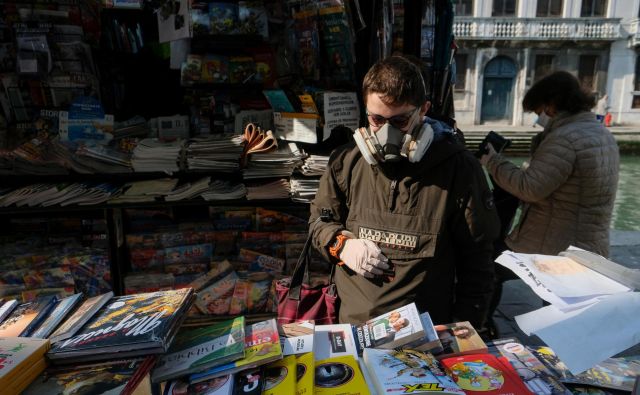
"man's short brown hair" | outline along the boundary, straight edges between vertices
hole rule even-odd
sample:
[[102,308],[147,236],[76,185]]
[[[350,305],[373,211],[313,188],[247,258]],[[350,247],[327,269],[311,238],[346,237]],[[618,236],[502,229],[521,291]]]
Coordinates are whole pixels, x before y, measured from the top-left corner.
[[364,77],[363,86],[363,97],[365,101],[368,95],[373,93],[380,94],[382,101],[386,104],[396,106],[407,104],[412,104],[416,106],[421,106],[427,101],[426,88],[419,66],[410,60],[402,56],[392,56],[381,60],[372,66]]

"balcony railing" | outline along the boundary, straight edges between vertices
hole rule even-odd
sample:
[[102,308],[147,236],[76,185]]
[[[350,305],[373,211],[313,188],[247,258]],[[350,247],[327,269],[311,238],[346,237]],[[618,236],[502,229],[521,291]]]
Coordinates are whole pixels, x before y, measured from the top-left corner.
[[454,19],[453,32],[457,40],[577,40],[600,41],[611,41],[622,38],[620,18],[491,18],[457,17]]
[[629,40],[630,40],[629,44],[631,47],[635,47],[640,46],[640,18],[637,18],[630,21],[629,30],[629,35],[630,33]]

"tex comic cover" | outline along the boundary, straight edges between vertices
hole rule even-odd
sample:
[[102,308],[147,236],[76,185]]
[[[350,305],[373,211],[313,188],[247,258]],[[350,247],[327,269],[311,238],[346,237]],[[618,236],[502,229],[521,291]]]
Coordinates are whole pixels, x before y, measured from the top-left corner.
[[51,359],[62,362],[87,361],[114,358],[113,353],[117,353],[117,357],[128,357],[166,352],[168,346],[193,299],[193,290],[189,288],[172,290],[122,296],[111,299],[85,326],[71,338],[55,343],[48,355]]

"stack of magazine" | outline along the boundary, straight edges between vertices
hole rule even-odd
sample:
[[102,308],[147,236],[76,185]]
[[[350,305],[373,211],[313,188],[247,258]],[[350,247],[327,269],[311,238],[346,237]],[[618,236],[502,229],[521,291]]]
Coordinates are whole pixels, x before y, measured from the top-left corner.
[[136,172],[162,172],[170,174],[180,170],[180,158],[183,142],[179,140],[171,142],[164,142],[154,138],[147,138],[140,141],[133,150],[132,165]]
[[188,170],[202,170],[222,172],[235,172],[240,170],[240,161],[244,148],[243,139],[242,135],[223,134],[203,137],[197,137],[189,140],[186,150],[186,162]]

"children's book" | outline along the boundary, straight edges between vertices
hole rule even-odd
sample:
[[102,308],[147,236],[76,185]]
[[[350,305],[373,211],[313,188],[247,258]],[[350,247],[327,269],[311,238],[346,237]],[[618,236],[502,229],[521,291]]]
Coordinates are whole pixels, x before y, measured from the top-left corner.
[[261,395],[265,383],[264,370],[264,366],[260,366],[258,367],[252,368],[241,371],[235,374],[234,390],[233,395]]
[[369,372],[369,376],[373,379],[376,390],[379,394],[389,393],[400,394],[423,393],[432,393],[458,395],[464,395],[464,391],[448,376],[444,372],[438,362],[431,354],[413,350],[387,350],[366,348],[363,353],[364,363]]
[[401,347],[405,344],[416,340],[421,339],[425,336],[425,331],[418,312],[414,302],[391,311],[369,320],[361,325],[354,326],[354,333],[357,339],[358,351],[361,355],[364,348],[382,348],[389,349]]
[[58,327],[50,337],[51,342],[54,343],[68,338],[72,336],[103,306],[113,297],[113,292],[107,292],[107,293],[90,298],[83,302],[77,310]]
[[0,388],[7,388],[7,386],[14,383],[27,373],[28,368],[36,363],[40,360],[44,360],[44,355],[49,347],[49,341],[45,339],[41,339],[20,337],[0,337]]
[[72,337],[55,343],[47,356],[58,363],[72,363],[80,361],[95,361],[118,358],[130,358],[143,355],[147,356],[166,352],[193,301],[193,291],[190,287],[184,289],[120,296],[112,299],[86,324]]
[[47,338],[60,323],[81,300],[82,298],[82,293],[78,293],[63,299],[58,303],[45,320],[32,335],[32,337],[41,338]]
[[18,306],[18,301],[15,299],[10,299],[12,300],[7,300],[3,301],[2,305],[0,305],[0,323],[2,323],[7,316]]
[[296,361],[296,380],[295,394],[298,395],[314,394],[315,376],[315,361],[313,352],[307,352],[309,353],[297,354],[295,355]]
[[286,324],[282,324],[278,326],[281,344],[283,349],[283,355],[301,354],[313,352],[314,348],[314,339],[315,325],[313,321],[306,320]]
[[244,357],[245,320],[243,316],[234,319],[225,321],[205,327],[193,329],[187,329],[179,332],[167,354],[160,359],[152,373],[152,382],[164,381],[209,369]]
[[115,360],[97,364],[70,366],[63,368],[50,368],[36,378],[25,391],[23,395],[55,395],[78,394],[104,395],[125,394],[135,394],[137,390],[144,394],[145,381],[155,361],[155,357],[149,357],[142,359],[135,359]]
[[357,361],[352,355],[346,355],[345,356],[330,358],[317,361],[315,369],[315,389],[314,393],[318,395],[338,394],[343,395],[367,395],[371,393],[365,381]]
[[560,395],[570,395],[573,393],[564,386],[550,370],[529,350],[515,338],[495,339],[489,345],[489,349],[492,354],[506,358],[530,391],[537,394]]
[[443,348],[428,311],[420,314],[420,319],[425,332],[425,336],[421,338],[408,343],[402,346],[403,349],[410,349],[437,354],[442,352]]
[[280,360],[275,361],[269,364],[265,368],[265,385],[263,391],[263,395],[294,394],[296,389],[296,355],[289,355]]
[[447,372],[461,389],[468,395],[472,394],[493,395],[511,395],[513,394],[524,395],[532,394],[506,360],[504,363],[496,357],[490,354],[485,353],[483,354],[472,354],[447,358],[440,360]]
[[234,390],[234,375],[225,375],[194,384],[190,384],[184,379],[170,381],[166,384],[162,393],[164,395],[232,395]]
[[274,361],[282,358],[282,352],[279,341],[277,325],[275,319],[271,319],[246,326],[245,331],[245,356],[244,358],[231,363],[215,367],[200,373],[193,374],[189,376],[190,383],[196,383],[216,377],[267,364]]
[[233,293],[238,277],[236,273],[232,271],[222,278],[199,292],[198,292],[195,304],[200,311],[205,314],[223,315],[228,313]]
[[0,337],[29,337],[33,331],[47,316],[57,301],[56,296],[41,297],[31,302],[24,303],[16,307],[0,326]]
[[314,352],[316,361],[339,356],[350,355],[357,358],[358,352],[351,324],[333,324],[331,325],[316,325],[314,337]]
[[550,347],[543,346],[529,347],[529,350],[553,372],[559,379],[563,383],[567,385],[586,385],[615,390],[632,391],[636,377],[640,375],[640,362],[636,357],[635,359],[627,357],[609,358],[582,373],[576,375],[572,374],[566,366],[557,356]]
[[475,329],[468,321],[464,321],[442,325],[435,325],[435,329],[442,345],[443,351],[437,355],[438,359],[454,356],[473,354],[487,353],[487,346],[478,334]]

